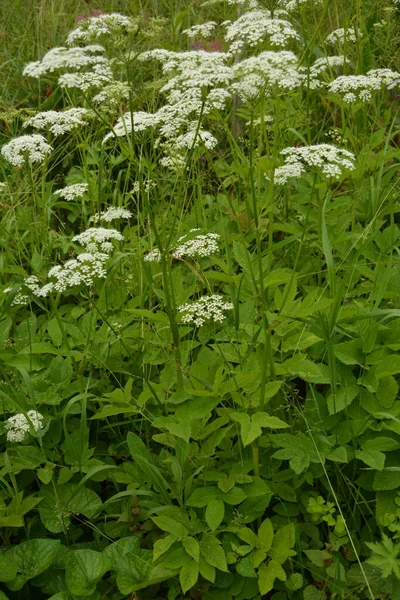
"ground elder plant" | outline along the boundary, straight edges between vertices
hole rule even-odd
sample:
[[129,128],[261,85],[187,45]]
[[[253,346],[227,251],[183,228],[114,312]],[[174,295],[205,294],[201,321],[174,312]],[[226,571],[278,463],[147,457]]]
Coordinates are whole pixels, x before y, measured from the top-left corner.
[[[400,290],[398,44],[399,7],[393,2],[344,3],[340,0],[212,1],[190,4],[102,2],[92,8],[63,3],[71,26],[45,41],[31,39],[33,50],[10,80],[20,82],[21,98],[2,112],[0,164],[1,241],[0,298],[0,470],[0,600],[102,600],[144,599],[167,600],[392,600],[400,599],[400,399]],[[10,88],[4,97],[17,98]]]

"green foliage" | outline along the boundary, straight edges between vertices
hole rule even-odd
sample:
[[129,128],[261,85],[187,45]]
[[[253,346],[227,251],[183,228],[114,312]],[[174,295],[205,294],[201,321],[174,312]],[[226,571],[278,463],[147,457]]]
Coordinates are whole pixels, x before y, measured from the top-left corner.
[[[0,147],[19,136],[40,133],[53,148],[43,161],[14,165],[0,155],[0,422],[0,600],[91,600],[132,598],[222,600],[387,600],[400,598],[400,370],[399,151],[398,73],[387,74],[372,95],[349,102],[327,88],[340,75],[365,75],[370,69],[399,68],[399,9],[392,0],[346,3],[341,0],[268,1],[259,5],[273,14],[258,14],[238,55],[229,52],[228,22],[232,23],[231,35],[246,36],[246,26],[233,24],[251,10],[250,4],[179,2],[100,0],[95,5],[79,0],[7,0],[0,7],[4,37]],[[56,58],[38,79],[21,74],[25,65],[65,42],[71,29],[97,23],[98,12],[128,15],[130,24],[71,42],[75,52],[89,44],[103,45],[101,67],[110,77],[84,89],[63,86],[60,76],[99,77],[90,65],[58,67]],[[281,186],[278,175],[288,155],[281,152],[329,143],[355,156],[344,169],[321,171],[321,163],[301,163]],[[38,112],[87,109],[87,123],[60,135],[48,128],[37,131],[27,120]],[[281,47],[273,44],[266,28],[256,41],[258,28],[275,15],[299,33]],[[263,70],[278,50],[292,51],[297,66],[270,84]],[[355,41],[327,43],[329,32],[356,27]],[[217,23],[211,34],[189,38],[184,30],[209,21]],[[343,56],[343,65],[329,64],[314,78],[312,64],[328,56]],[[112,240],[84,243],[79,235],[93,227]],[[85,184],[83,195],[68,199],[58,195],[64,186]],[[239,73],[263,52],[269,52],[247,81]],[[111,208],[126,211],[111,222],[100,215]],[[69,272],[64,288],[55,265]],[[189,71],[183,65],[186,56],[197,56]],[[142,53],[153,48],[158,56],[146,59]],[[263,84],[249,95],[249,85]],[[281,56],[274,75],[287,59]]]

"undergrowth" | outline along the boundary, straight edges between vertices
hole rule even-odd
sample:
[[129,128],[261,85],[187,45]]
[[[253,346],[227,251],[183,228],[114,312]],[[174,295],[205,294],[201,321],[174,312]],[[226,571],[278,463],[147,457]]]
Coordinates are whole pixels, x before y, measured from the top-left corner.
[[0,476],[0,600],[196,599],[201,600],[395,600],[400,598],[400,360],[399,97],[399,9],[395,2],[320,0],[150,2],[98,1],[1,2],[3,32],[0,179],[1,226],[0,369],[1,373]]

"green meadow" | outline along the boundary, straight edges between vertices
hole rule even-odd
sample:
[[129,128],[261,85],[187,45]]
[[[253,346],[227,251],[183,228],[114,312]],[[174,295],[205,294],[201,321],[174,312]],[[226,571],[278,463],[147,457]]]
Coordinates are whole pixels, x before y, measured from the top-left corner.
[[400,2],[389,0],[135,0],[1,0],[0,11],[0,600],[400,600],[400,33]]

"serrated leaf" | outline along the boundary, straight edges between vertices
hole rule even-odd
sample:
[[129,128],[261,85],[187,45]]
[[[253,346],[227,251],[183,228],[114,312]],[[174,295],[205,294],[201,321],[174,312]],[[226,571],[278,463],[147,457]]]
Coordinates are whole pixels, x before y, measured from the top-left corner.
[[384,467],[386,458],[385,454],[378,450],[368,449],[364,450],[360,450],[356,451],[356,457],[372,468],[381,471]]
[[50,567],[54,561],[60,547],[60,540],[36,539],[23,542],[8,551],[8,557],[17,568],[18,575],[13,581],[9,583],[8,587],[13,590],[18,590],[22,588],[26,581],[35,577]]
[[153,552],[153,563],[161,556],[168,551],[171,546],[178,540],[174,535],[169,535],[164,538],[158,540],[154,543]]
[[192,558],[197,562],[199,562],[200,550],[199,543],[195,538],[191,537],[187,537],[182,540],[182,544],[184,548],[191,558]]
[[5,582],[12,581],[16,577],[18,568],[16,564],[9,555],[10,554],[3,551],[0,551],[0,581]]
[[177,538],[177,539],[181,539],[187,536],[189,532],[187,528],[176,520],[170,517],[164,516],[160,516],[156,517],[151,517],[154,523],[161,529],[171,534]]
[[354,384],[355,385],[343,386],[337,387],[336,398],[331,393],[328,397],[327,402],[329,413],[330,415],[335,414],[343,410],[350,405],[360,392],[359,386]]
[[277,417],[271,416],[266,413],[262,412],[258,412],[253,415],[253,421],[257,423],[262,427],[266,427],[274,429],[280,429],[289,427],[290,426]]
[[212,582],[213,584],[215,580],[216,572],[215,567],[207,563],[207,562],[202,555],[200,555],[199,568],[200,573],[206,580]]
[[223,501],[219,499],[213,499],[207,506],[205,516],[206,521],[211,530],[214,531],[216,530],[223,520],[225,512],[225,507]]
[[291,523],[281,528],[275,533],[272,544],[271,549],[269,553],[275,561],[281,564],[285,562],[289,557],[297,555],[292,549],[295,543],[295,528],[294,523]]
[[185,593],[193,587],[196,583],[198,578],[199,572],[199,563],[191,558],[187,557],[186,558],[183,564],[179,575],[179,579],[183,593]]
[[373,483],[373,489],[376,491],[383,491],[392,490],[396,489],[400,487],[400,472],[394,471],[383,470],[375,473]]
[[218,539],[213,536],[209,534],[205,534],[203,538],[200,543],[200,551],[207,563],[211,565],[224,572],[228,572],[227,563],[225,553]]
[[259,546],[264,552],[268,552],[271,548],[274,535],[274,532],[271,520],[267,518],[262,523],[258,531],[258,538],[260,546]]
[[272,560],[266,565],[265,563],[261,564],[258,570],[258,585],[261,596],[262,595],[266,594],[273,589],[274,585],[275,579],[278,578],[282,581],[286,581],[286,575],[280,564],[276,560]]
[[110,566],[108,561],[104,555],[95,551],[87,549],[72,550],[67,557],[66,564],[66,582],[71,593],[82,596],[90,596],[95,590],[98,582]]

